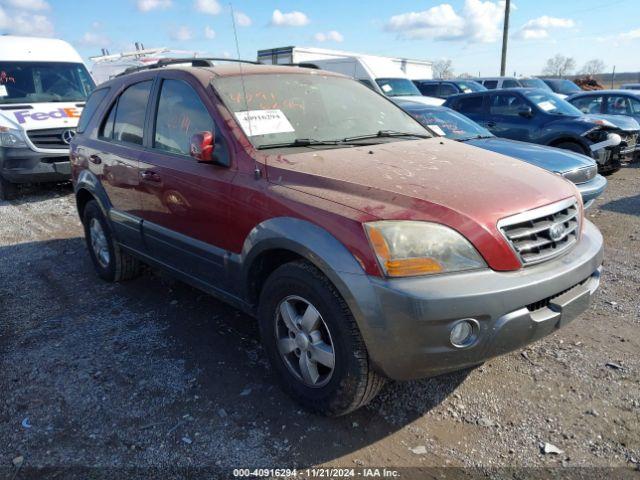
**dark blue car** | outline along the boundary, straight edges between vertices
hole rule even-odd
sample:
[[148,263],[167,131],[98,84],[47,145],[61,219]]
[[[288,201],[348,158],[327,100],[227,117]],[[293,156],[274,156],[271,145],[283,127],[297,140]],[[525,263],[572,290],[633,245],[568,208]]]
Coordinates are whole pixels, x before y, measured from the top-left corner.
[[607,180],[597,173],[597,166],[593,159],[581,154],[555,148],[536,145],[529,143],[497,138],[487,130],[463,115],[446,107],[427,106],[413,102],[404,101],[398,105],[415,118],[423,125],[438,135],[469,144],[487,150],[513,157],[527,162],[563,176],[576,184],[582,195],[585,206],[589,206],[605,189],[607,185]]
[[556,147],[590,156],[597,161],[600,173],[609,174],[618,170],[623,160],[631,159],[635,151],[640,130],[640,124],[628,117],[605,115],[586,115],[572,105],[556,95],[540,89],[517,88],[474,93],[449,97],[445,103],[446,106],[460,112],[486,128],[497,136],[527,142]]
[[470,80],[457,79],[453,80],[412,80],[422,95],[427,96],[445,99],[452,95],[482,91],[486,91],[488,89],[476,81]]

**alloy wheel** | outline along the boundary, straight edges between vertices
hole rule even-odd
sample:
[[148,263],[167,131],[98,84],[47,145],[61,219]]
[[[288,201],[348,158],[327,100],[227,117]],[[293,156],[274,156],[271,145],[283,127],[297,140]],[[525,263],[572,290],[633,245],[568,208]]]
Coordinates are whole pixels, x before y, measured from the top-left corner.
[[104,268],[107,268],[110,262],[110,256],[108,242],[100,221],[96,218],[92,218],[90,222],[89,231],[91,244],[95,257],[100,265]]

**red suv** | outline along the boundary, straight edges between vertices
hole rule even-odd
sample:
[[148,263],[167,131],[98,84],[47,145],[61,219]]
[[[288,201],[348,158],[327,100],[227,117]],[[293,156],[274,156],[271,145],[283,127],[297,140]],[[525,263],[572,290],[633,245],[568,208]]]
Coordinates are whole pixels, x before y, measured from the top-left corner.
[[373,399],[387,377],[404,381],[473,366],[545,336],[585,311],[599,284],[603,237],[584,216],[580,196],[572,183],[529,164],[435,136],[390,101],[357,82],[336,74],[301,68],[241,64],[180,67],[160,63],[156,68],[122,76],[99,86],[88,101],[70,153],[79,214],[84,226],[89,252],[99,276],[112,282],[134,277],[141,262],[170,271],[176,277],[226,301],[257,318],[266,352],[284,388],[308,409],[330,415],[346,414]]

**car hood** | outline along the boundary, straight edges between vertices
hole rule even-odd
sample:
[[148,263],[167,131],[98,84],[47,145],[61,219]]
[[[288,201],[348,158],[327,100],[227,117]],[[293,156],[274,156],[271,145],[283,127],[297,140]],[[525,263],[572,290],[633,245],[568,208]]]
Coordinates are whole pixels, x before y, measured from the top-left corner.
[[566,150],[517,141],[494,137],[494,138],[473,139],[465,142],[466,143],[487,150],[516,158],[553,172],[557,172],[562,173],[576,169],[595,165],[595,162],[590,158],[584,155]]
[[580,197],[574,186],[560,177],[515,159],[443,138],[411,141],[396,141],[379,145],[348,148],[299,151],[268,155],[266,159],[268,177],[271,182],[329,200],[362,212],[363,221],[378,219],[421,220],[442,223],[460,232],[475,245],[491,267],[497,270],[514,270],[520,266],[496,225],[499,219],[574,196]]
[[640,125],[634,118],[626,116],[620,115],[592,114],[586,114],[583,116],[597,124],[599,120],[600,121],[605,120],[610,122],[620,129],[626,131],[636,131],[640,130]]

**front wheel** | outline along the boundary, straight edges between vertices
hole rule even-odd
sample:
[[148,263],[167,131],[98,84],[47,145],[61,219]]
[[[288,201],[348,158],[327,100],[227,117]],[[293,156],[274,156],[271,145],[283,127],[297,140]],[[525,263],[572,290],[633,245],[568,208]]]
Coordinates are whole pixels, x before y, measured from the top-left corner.
[[370,402],[384,385],[384,378],[378,375],[372,368],[366,347],[350,310],[331,282],[314,266],[304,261],[297,261],[283,265],[270,275],[261,293],[259,308],[259,319],[261,336],[267,354],[285,391],[308,410],[330,416],[344,415]]

